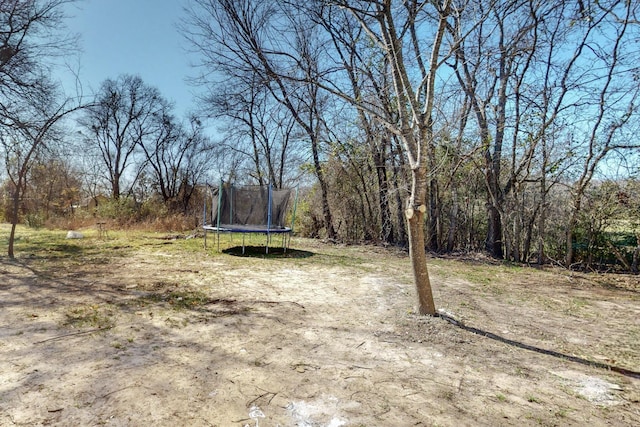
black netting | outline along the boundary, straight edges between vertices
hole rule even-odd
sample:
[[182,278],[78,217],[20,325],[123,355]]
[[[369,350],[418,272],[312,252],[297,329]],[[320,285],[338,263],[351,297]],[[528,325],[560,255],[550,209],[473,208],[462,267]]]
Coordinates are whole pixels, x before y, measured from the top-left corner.
[[240,230],[271,230],[284,229],[287,211],[292,190],[288,189],[280,190],[275,190],[267,186],[239,186],[226,184],[218,187],[211,188],[212,199],[209,226]]

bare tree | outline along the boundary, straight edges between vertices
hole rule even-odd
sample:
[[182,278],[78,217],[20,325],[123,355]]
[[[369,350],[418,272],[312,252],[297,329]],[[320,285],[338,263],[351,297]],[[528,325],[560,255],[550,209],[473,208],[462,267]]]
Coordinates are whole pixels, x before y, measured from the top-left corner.
[[[143,167],[143,163],[136,163],[136,155],[141,145],[149,138],[153,139],[162,129],[162,117],[166,117],[170,106],[157,89],[144,83],[139,76],[121,75],[116,80],[108,79],[103,82],[92,105],[87,108],[84,115],[78,122],[84,130],[84,142],[89,149],[97,149],[99,153],[104,175],[110,184],[111,196],[116,199],[130,191]],[[126,179],[129,188],[123,188]]]
[[60,142],[59,136],[56,132],[55,126],[66,116],[81,107],[71,107],[66,101],[59,105],[49,106],[44,111],[31,106],[32,111],[28,116],[24,114],[0,128],[0,142],[4,150],[6,171],[12,185],[12,198],[11,221],[12,225],[9,239],[8,256],[14,258],[14,244],[16,227],[19,219],[19,211],[21,198],[25,191],[27,178],[31,167],[41,151],[45,149],[47,144]]
[[37,222],[73,214],[75,205],[79,202],[81,186],[80,172],[72,163],[69,158],[64,157],[55,152],[51,152],[35,163],[31,169],[27,182],[26,193],[29,203],[22,203],[28,206],[26,211],[35,214]]
[[[582,140],[571,140],[573,152],[581,155],[581,164],[571,189],[571,211],[567,228],[565,264],[570,267],[574,260],[573,235],[582,207],[582,200],[588,186],[602,162],[611,152],[623,150],[636,150],[640,145],[635,138],[638,120],[638,100],[640,89],[637,84],[638,68],[637,64],[639,59],[635,49],[629,50],[630,45],[634,43],[638,36],[637,18],[639,5],[635,2],[617,1],[587,3],[588,8],[581,11],[580,18],[584,36],[575,54],[586,57],[587,61],[576,66],[575,72],[588,81],[579,91],[582,112],[590,112],[586,121],[578,120],[572,134]],[[605,31],[607,36],[603,37]]]
[[[508,2],[478,2],[448,28],[455,54],[451,63],[461,87],[472,106],[477,126],[469,128],[468,136],[479,140],[477,145],[483,152],[483,161],[478,164],[485,176],[487,219],[486,250],[497,257],[506,257],[520,261],[528,259],[536,223],[538,227],[538,260],[544,259],[544,236],[548,206],[547,194],[562,179],[573,179],[573,211],[579,211],[581,194],[609,152],[635,146],[620,136],[635,114],[637,83],[633,82],[638,52],[628,48],[634,38],[630,27],[637,8],[636,4],[615,0],[600,2],[538,2],[527,0],[516,0]],[[486,13],[486,19],[474,20],[468,14]],[[572,243],[568,233],[567,251],[570,259]],[[573,228],[569,217],[568,231]],[[534,195],[532,184],[538,189]]]
[[258,76],[252,75],[253,78],[239,79],[236,84],[216,87],[216,92],[206,97],[207,114],[227,119],[225,140],[222,144],[226,149],[242,154],[251,164],[245,168],[245,173],[261,186],[269,182],[277,188],[282,188],[285,184],[285,179],[293,175],[292,173],[301,162],[296,155],[299,140],[295,136],[296,125],[295,121],[284,107],[274,100],[261,82],[253,80]]
[[[496,4],[489,2],[480,2],[465,14],[461,14],[448,29],[454,45],[455,60],[452,64],[459,83],[466,96],[476,119],[479,139],[478,146],[482,147],[484,179],[487,190],[487,234],[485,244],[485,249],[495,257],[502,258],[504,254],[503,229],[505,196],[514,188],[515,180],[519,178],[519,169],[525,168],[535,148],[535,144],[530,144],[522,154],[522,162],[516,163],[516,156],[511,158],[508,184],[503,189],[504,152],[508,143],[510,119],[517,114],[520,97],[516,92],[536,53],[536,38],[531,34],[535,28],[530,19],[526,2],[513,1]],[[475,15],[486,15],[478,20],[471,19]],[[511,135],[518,139],[517,131]]]
[[307,78],[318,72],[318,50],[313,47],[313,35],[296,14],[296,10],[287,10],[286,5],[248,0],[237,1],[227,0],[196,0],[194,8],[189,10],[189,17],[183,28],[184,34],[203,58],[202,65],[206,76],[213,71],[221,73],[228,80],[213,82],[205,77],[198,81],[205,85],[217,85],[249,78],[252,82],[256,82],[269,93],[271,97],[285,108],[302,131],[309,143],[314,171],[321,189],[323,215],[326,234],[329,239],[335,239],[336,235],[328,199],[328,187],[322,166],[321,145],[325,132],[322,114],[322,95],[317,85],[307,83]]
[[156,117],[156,130],[140,140],[139,144],[144,154],[146,161],[146,167],[152,171],[153,185],[169,208],[173,210],[179,209],[186,212],[197,183],[205,172],[210,158],[211,146],[208,138],[203,134],[202,124],[198,118],[191,117],[187,125],[178,123],[175,118],[166,111],[161,111],[162,115]]
[[[424,226],[427,190],[429,184],[428,165],[429,147],[433,143],[434,133],[433,121],[435,82],[438,69],[441,63],[440,52],[447,25],[447,19],[452,12],[450,0],[432,4],[412,2],[405,7],[390,0],[368,2],[356,1],[339,1],[338,5],[350,11],[389,64],[390,81],[393,95],[393,109],[397,114],[392,121],[374,105],[368,104],[365,99],[354,98],[330,81],[324,80],[323,85],[333,93],[358,108],[368,111],[398,138],[411,173],[410,191],[405,210],[409,234],[409,247],[418,299],[418,311],[422,314],[436,315],[436,310],[427,267]],[[409,67],[416,59],[416,54],[422,55],[422,48],[404,50],[404,36],[415,28],[416,32],[429,31],[431,51],[422,70],[417,71],[418,78],[414,79],[414,70]]]
[[64,6],[76,0],[32,0],[26,1],[0,0],[0,124],[5,124],[5,120],[11,122],[16,114],[25,110],[24,101],[29,99],[42,101],[42,96],[50,96],[51,82],[49,76],[53,59],[71,53],[76,47],[76,38],[66,33],[64,22]]
[[[379,240],[388,243],[397,243],[402,240],[403,233],[397,229],[402,228],[404,221],[399,221],[396,227],[391,210],[393,196],[389,170],[392,162],[394,135],[367,110],[351,106],[355,111],[362,136],[353,136],[366,141],[366,149],[361,148],[361,144],[351,144],[354,148],[350,151],[345,143],[342,150],[358,177],[359,187],[357,192],[365,202],[367,208],[361,218],[365,223],[365,238],[374,238],[371,234],[373,226],[377,223],[379,230]],[[317,5],[308,9],[308,15],[325,30],[332,43],[337,63],[341,65],[348,83],[343,90],[350,94],[351,99],[368,99],[370,104],[378,104],[380,113],[385,115],[390,122],[395,121],[395,111],[392,107],[389,79],[389,63],[379,51],[366,46],[362,41],[366,36],[365,30],[347,10],[336,8],[326,8]],[[349,129],[349,123],[357,119],[348,116],[343,118],[346,108],[342,108],[339,122],[340,127]],[[369,194],[377,196],[378,219],[374,217]],[[364,150],[369,161],[363,166],[356,160],[357,155]],[[369,182],[373,182],[377,187],[370,188]],[[375,177],[365,176],[365,171]],[[398,204],[397,209],[402,209],[402,204]],[[394,235],[398,238],[395,242]]]
[[69,54],[74,47],[75,39],[65,34],[63,6],[71,0],[24,1],[0,0],[0,143],[3,149],[6,172],[12,184],[12,224],[7,255],[13,259],[16,227],[19,219],[19,207],[31,166],[48,144],[58,141],[55,127],[65,117],[80,107],[73,99],[62,99],[50,77],[50,62],[54,57]]

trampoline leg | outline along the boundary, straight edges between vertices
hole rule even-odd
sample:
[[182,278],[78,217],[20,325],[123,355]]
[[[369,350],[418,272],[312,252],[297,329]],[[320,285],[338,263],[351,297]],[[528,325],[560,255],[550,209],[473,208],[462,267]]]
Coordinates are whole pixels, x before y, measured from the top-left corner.
[[244,256],[245,252],[245,233],[243,233],[242,236],[243,236],[242,239],[242,253]]

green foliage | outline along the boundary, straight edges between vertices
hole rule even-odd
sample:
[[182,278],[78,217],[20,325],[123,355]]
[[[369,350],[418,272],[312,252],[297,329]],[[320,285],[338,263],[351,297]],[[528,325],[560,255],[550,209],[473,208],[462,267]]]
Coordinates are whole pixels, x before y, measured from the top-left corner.
[[603,268],[620,264],[620,256],[624,257],[630,266],[633,261],[633,252],[638,245],[637,236],[639,230],[637,216],[640,201],[635,193],[635,183],[631,181],[627,182],[620,182],[607,181],[600,183],[595,183],[585,193],[583,208],[576,228],[574,232],[575,239],[573,245],[576,255],[576,260],[591,268]]
[[27,226],[31,228],[38,229],[42,228],[44,224],[44,219],[41,214],[37,213],[29,213],[27,214],[26,214],[24,219]]
[[179,290],[173,290],[166,293],[153,293],[146,296],[142,297],[142,301],[154,303],[166,303],[175,310],[193,309],[208,303],[209,299],[207,295],[202,292],[181,289]]
[[106,201],[98,204],[95,211],[97,216],[101,218],[116,220],[122,224],[126,224],[136,217],[136,207],[133,199],[122,197],[118,199],[109,199]]
[[143,220],[153,218],[162,218],[170,216],[169,207],[158,198],[150,198],[139,205],[137,212],[137,216],[138,220]]
[[110,306],[94,305],[87,305],[83,306],[79,306],[68,309],[65,313],[65,318],[64,325],[76,328],[88,327],[102,329],[107,329],[112,328],[115,324],[114,315],[114,311]]
[[320,233],[322,226],[322,213],[320,207],[319,187],[315,186],[310,189],[299,191],[296,212],[295,227],[294,231],[299,236],[315,238],[320,237]]

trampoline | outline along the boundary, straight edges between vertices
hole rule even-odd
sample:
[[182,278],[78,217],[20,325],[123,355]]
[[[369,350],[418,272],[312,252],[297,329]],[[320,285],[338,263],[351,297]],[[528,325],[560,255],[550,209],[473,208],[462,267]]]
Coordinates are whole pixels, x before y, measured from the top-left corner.
[[297,189],[295,193],[290,226],[285,225],[294,189],[276,189],[271,185],[246,185],[242,186],[221,182],[219,186],[207,185],[210,197],[205,198],[203,213],[203,224],[205,249],[207,244],[207,232],[216,232],[218,251],[220,251],[220,233],[242,233],[242,252],[245,253],[245,234],[262,234],[266,235],[265,253],[268,253],[273,235],[281,235],[282,248],[286,251],[289,245],[294,226],[297,201]]

